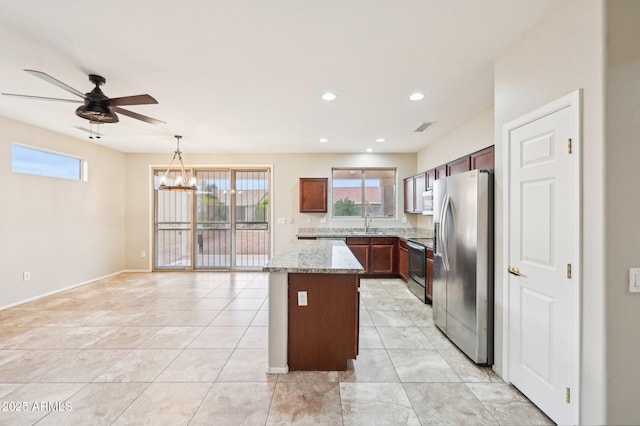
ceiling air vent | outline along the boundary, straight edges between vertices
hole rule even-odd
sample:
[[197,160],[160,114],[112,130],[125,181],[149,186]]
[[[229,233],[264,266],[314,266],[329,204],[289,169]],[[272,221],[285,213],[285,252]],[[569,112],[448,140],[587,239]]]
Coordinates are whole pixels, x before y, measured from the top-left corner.
[[420,126],[415,129],[414,132],[423,132],[429,127],[434,124],[436,123],[434,122],[423,122]]

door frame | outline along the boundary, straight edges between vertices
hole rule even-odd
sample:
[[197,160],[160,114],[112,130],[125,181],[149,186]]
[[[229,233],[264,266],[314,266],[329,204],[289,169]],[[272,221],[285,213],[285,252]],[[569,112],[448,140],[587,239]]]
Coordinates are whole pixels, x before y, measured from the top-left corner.
[[569,385],[571,389],[571,402],[570,411],[573,424],[579,424],[581,399],[580,394],[580,382],[582,351],[581,343],[582,327],[581,317],[582,307],[582,174],[582,89],[578,89],[562,97],[509,122],[503,125],[502,141],[503,145],[502,163],[504,180],[503,185],[503,222],[502,227],[504,246],[502,254],[502,270],[496,273],[496,279],[499,275],[503,283],[502,290],[502,303],[505,307],[502,311],[502,375],[505,382],[510,383],[509,374],[510,369],[509,350],[510,342],[509,329],[510,299],[509,276],[505,265],[509,265],[510,217],[510,163],[511,145],[510,134],[514,130],[565,108],[573,108],[572,121],[572,132],[576,137],[572,144],[572,155],[576,155],[578,164],[574,171],[573,202],[577,207],[573,219],[574,232],[577,237],[573,244],[576,255],[577,265],[572,265],[572,280],[575,284],[573,290],[574,308],[572,314],[574,323],[573,344],[576,350],[573,356],[571,376],[573,381]]
[[[275,217],[275,191],[274,186],[275,180],[274,176],[275,172],[275,168],[273,163],[267,164],[260,163],[258,164],[195,164],[185,165],[185,169],[221,169],[240,170],[267,169],[269,176],[269,217],[270,219],[268,228],[269,238],[269,252],[271,255],[274,251],[275,239],[273,222]],[[154,180],[154,171],[157,169],[167,170],[168,164],[158,164],[154,163],[148,165],[148,228],[148,249],[146,253],[148,268],[144,271],[149,272],[174,272],[171,270],[155,270],[155,256],[154,247],[155,243],[154,214],[155,195]],[[191,268],[187,270],[177,269],[178,272],[197,272],[228,271],[220,269],[195,269],[195,259],[193,259]],[[195,200],[192,200],[191,207],[193,209],[195,205]],[[229,271],[236,272],[231,264]],[[240,272],[253,271],[251,270],[236,270]],[[193,256],[193,249],[196,244],[192,244],[192,258]]]

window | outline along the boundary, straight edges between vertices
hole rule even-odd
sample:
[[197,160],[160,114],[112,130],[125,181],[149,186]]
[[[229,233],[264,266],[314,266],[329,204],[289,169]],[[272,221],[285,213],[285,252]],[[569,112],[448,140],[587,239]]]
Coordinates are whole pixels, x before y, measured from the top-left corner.
[[363,217],[368,214],[372,217],[395,217],[395,193],[396,169],[367,168],[352,169],[333,168],[332,173],[332,203],[333,217]]
[[86,180],[85,161],[79,158],[68,155],[17,144],[12,145],[12,172],[44,176],[75,180]]

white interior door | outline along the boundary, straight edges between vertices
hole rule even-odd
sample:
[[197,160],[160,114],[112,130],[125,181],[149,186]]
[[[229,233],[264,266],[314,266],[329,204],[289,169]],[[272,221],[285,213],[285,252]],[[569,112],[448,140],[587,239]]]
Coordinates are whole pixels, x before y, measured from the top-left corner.
[[509,380],[550,417],[560,424],[576,423],[579,368],[579,224],[580,188],[578,144],[579,140],[579,93],[577,92],[504,127],[509,158],[508,301]]

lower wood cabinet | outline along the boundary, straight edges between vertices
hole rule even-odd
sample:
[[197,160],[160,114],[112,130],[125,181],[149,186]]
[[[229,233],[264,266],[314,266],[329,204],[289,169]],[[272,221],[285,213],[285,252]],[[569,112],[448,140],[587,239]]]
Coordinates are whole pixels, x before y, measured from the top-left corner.
[[393,237],[349,237],[345,240],[354,255],[365,269],[364,275],[381,275],[389,276],[397,274],[397,238]]
[[[348,359],[356,359],[359,349],[359,274],[326,274],[288,273],[288,366],[291,371],[306,370],[337,371],[346,370]],[[307,306],[298,306],[298,291],[307,292]]]
[[433,281],[434,267],[433,254],[433,250],[428,248],[426,251],[426,295],[429,300],[432,300]]
[[405,282],[408,280],[408,249],[406,241],[402,239],[398,239],[398,273]]

